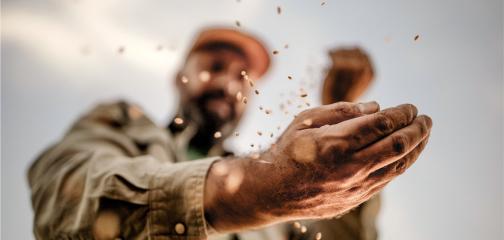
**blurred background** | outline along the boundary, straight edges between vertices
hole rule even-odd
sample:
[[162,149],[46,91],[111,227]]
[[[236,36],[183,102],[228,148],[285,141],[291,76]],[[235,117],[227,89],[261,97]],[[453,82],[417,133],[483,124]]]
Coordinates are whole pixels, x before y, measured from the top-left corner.
[[[307,89],[312,106],[319,104],[320,84],[329,63],[327,49],[340,46],[361,46],[371,55],[376,71],[375,82],[362,100],[376,100],[384,107],[410,102],[418,106],[420,112],[428,114],[433,118],[434,126],[429,145],[415,165],[385,189],[383,206],[379,221],[381,239],[503,239],[503,33],[502,0],[422,0],[339,0],[313,1],[293,0],[181,0],[177,1],[155,0],[2,0],[1,19],[1,114],[2,126],[1,177],[1,239],[32,239],[32,213],[26,177],[27,167],[40,151],[57,141],[78,116],[98,102],[123,98],[139,103],[156,122],[163,126],[174,114],[177,98],[173,83],[175,72],[183,60],[194,35],[203,27],[215,25],[237,27],[234,22],[239,21],[242,29],[254,33],[265,41],[270,49],[280,51],[273,58],[273,65],[265,79],[258,84],[262,94],[252,99],[250,107],[240,127],[240,136],[227,140],[228,147],[240,153],[250,150],[249,144],[255,142],[266,148],[275,140],[255,135],[256,131],[275,132],[277,126],[285,127],[300,108],[294,102],[288,115],[279,112],[278,104],[300,87]],[[258,110],[258,105],[273,109],[273,115],[267,116]],[[294,80],[288,82],[287,75],[293,76]],[[278,5],[283,11],[277,15]]]

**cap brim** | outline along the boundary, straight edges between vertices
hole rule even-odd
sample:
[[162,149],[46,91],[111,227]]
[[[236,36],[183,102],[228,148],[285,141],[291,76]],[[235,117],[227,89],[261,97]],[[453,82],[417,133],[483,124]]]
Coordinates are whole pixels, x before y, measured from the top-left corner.
[[191,52],[201,48],[208,44],[217,42],[228,43],[242,50],[249,64],[248,74],[257,78],[265,74],[269,67],[270,63],[270,58],[264,43],[252,36],[236,30],[227,28],[209,28],[202,31],[195,41],[191,50]]

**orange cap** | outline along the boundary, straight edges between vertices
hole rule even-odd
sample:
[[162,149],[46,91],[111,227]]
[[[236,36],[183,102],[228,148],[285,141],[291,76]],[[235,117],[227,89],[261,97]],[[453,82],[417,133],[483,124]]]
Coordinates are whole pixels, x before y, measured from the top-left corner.
[[239,31],[227,28],[207,28],[200,32],[195,40],[190,52],[197,50],[209,44],[216,43],[227,43],[242,50],[250,66],[248,70],[249,75],[253,75],[260,78],[268,69],[270,64],[270,58],[264,43],[263,43],[255,37]]

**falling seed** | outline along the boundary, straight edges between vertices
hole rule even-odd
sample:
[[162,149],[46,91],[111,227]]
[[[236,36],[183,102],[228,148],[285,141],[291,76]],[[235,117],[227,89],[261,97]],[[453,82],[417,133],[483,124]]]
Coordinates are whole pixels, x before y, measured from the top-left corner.
[[417,41],[418,40],[420,36],[418,35],[417,34],[414,38],[414,41]]
[[272,110],[268,109],[266,109],[265,111],[266,115],[267,113],[268,115],[272,113]]
[[254,147],[254,144],[250,144],[250,147]]
[[119,54],[123,54],[125,51],[125,47],[124,46],[120,46],[117,51]]
[[257,131],[257,134],[260,136],[262,136],[262,132],[261,131]]
[[289,47],[288,43],[287,45],[286,43],[284,46],[284,49],[288,49]]
[[184,120],[182,118],[178,117],[177,116],[174,120],[175,124],[180,125],[184,123]]
[[200,81],[204,82],[208,82],[210,79],[210,73],[207,71],[203,71],[199,73],[199,77]]
[[277,6],[277,14],[280,15],[282,11],[281,7],[279,6]]
[[280,130],[282,128],[279,126],[277,126],[277,130]]
[[290,80],[292,80],[292,76],[288,75],[290,76],[286,77]]
[[300,96],[301,97],[303,98],[308,96],[308,94],[306,93],[301,93]]
[[181,78],[181,82],[185,84],[188,83],[189,80],[188,79],[186,76],[182,76]]
[[273,138],[274,134],[272,133],[270,133],[270,138]]
[[220,131],[218,131],[214,133],[214,138],[216,138],[217,139],[222,137],[222,135]]
[[259,95],[259,92],[256,88],[255,93],[257,95]]
[[242,95],[241,91],[238,91],[236,95],[236,98],[239,103],[241,101],[243,96]]
[[245,104],[247,104],[247,97],[243,97],[242,102]]
[[315,237],[316,240],[321,240],[322,239],[322,235],[321,232],[318,232]]
[[280,52],[277,50],[275,50],[271,53],[274,55],[278,54]]
[[80,49],[80,53],[85,56],[89,55],[91,52],[91,50],[89,45],[85,45],[86,46],[82,46]]
[[267,161],[263,160],[259,160],[256,162],[266,164],[272,164],[272,162]]
[[306,106],[309,107],[312,105],[308,102],[305,102]]
[[263,108],[262,106],[261,106],[259,106],[259,110],[261,110],[262,112]]
[[249,79],[247,79],[249,83],[250,87],[254,87],[254,83],[253,80]]
[[239,136],[239,132],[235,132],[235,136]]
[[310,127],[313,123],[312,119],[305,119],[303,122],[303,123],[305,126]]
[[324,6],[326,2],[324,0],[322,3],[321,1],[321,6]]
[[241,71],[241,76],[243,76],[247,75],[246,71],[244,70]]
[[307,227],[303,225],[302,227],[301,225],[301,233],[306,233],[307,229]]
[[235,23],[237,27],[241,27],[241,23],[237,20],[236,19]]
[[300,223],[296,221],[296,222],[293,223],[293,226],[296,228],[301,228],[301,224]]

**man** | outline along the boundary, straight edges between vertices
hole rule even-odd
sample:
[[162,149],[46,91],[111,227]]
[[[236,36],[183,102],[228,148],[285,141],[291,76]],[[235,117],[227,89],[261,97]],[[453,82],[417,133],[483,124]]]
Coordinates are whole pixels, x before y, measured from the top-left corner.
[[[408,104],[380,111],[377,103],[337,103],[307,110],[299,114],[275,144],[264,152],[251,156],[219,157],[223,152],[222,139],[231,134],[244,111],[253,81],[266,72],[269,64],[268,52],[258,40],[246,34],[227,29],[210,29],[202,32],[196,41],[178,75],[177,86],[181,94],[179,111],[168,131],[155,125],[134,105],[124,102],[100,105],[77,121],[63,139],[41,155],[29,169],[29,181],[35,213],[35,236],[40,239],[64,238],[125,239],[205,239],[210,235],[238,232],[266,227],[278,223],[301,219],[321,219],[343,214],[369,199],[414,162],[426,144],[432,122],[428,116],[417,116],[416,107]],[[200,158],[208,155],[217,157]]]

